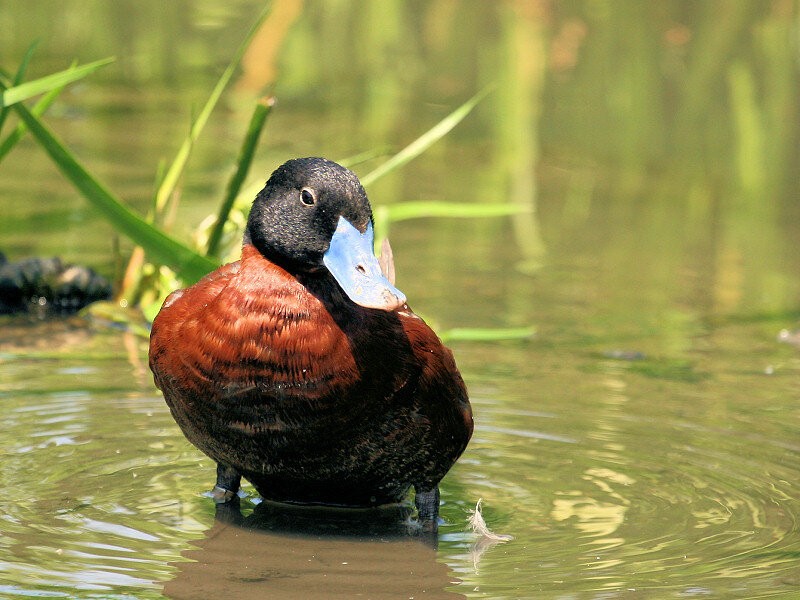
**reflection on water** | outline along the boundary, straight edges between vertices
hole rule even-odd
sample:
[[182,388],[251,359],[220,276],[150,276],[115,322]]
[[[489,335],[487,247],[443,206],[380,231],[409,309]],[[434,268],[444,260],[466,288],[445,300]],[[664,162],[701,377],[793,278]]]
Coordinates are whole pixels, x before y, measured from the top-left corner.
[[[359,593],[376,598],[458,594],[494,598],[798,597],[800,593],[800,416],[798,401],[800,358],[794,336],[800,316],[800,204],[797,199],[800,98],[795,44],[800,10],[796,1],[553,2],[445,0],[332,3],[308,0],[282,4],[245,72],[198,142],[184,179],[175,235],[184,237],[215,208],[252,107],[248,95],[272,78],[278,101],[254,167],[255,180],[291,155],[349,156],[388,145],[400,149],[479,89],[493,83],[496,89],[463,123],[425,155],[368,189],[375,204],[420,200],[515,203],[526,211],[511,219],[404,221],[391,230],[399,280],[415,306],[439,327],[536,325],[537,338],[523,343],[454,343],[454,350],[474,401],[476,429],[472,444],[443,484],[439,549],[402,535],[342,537],[254,528],[261,509],[242,527],[219,523],[204,492],[214,483],[213,465],[186,442],[152,385],[143,339],[82,321],[0,320],[0,490],[0,597],[164,598],[269,590]],[[0,0],[4,69],[14,70],[32,39],[43,39],[29,69],[37,75],[114,54],[118,63],[68,91],[45,118],[110,187],[144,213],[149,208],[159,160],[172,158],[192,118],[262,1],[96,3]],[[11,258],[58,255],[114,275],[114,237],[32,143],[21,143],[0,164],[0,249]],[[482,544],[464,527],[468,512],[481,497],[488,527],[515,539],[493,547]]]
[[353,511],[284,506],[265,502],[258,505],[251,515],[243,518],[237,508],[223,507],[234,514],[217,515],[217,520],[209,531],[181,555],[187,560],[176,563],[177,573],[165,586],[164,593],[170,598],[185,599],[212,596],[302,598],[350,598],[360,596],[382,598],[456,598],[465,596],[445,591],[454,582],[446,565],[439,562],[436,551],[428,544],[409,535],[407,528],[408,509]]

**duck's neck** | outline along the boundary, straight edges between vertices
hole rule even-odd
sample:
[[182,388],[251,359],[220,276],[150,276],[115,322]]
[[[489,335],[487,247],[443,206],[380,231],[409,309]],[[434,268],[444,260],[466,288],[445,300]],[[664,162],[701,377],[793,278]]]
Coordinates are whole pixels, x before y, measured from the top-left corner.
[[246,237],[242,247],[242,255],[241,259],[243,263],[257,261],[261,260],[271,262],[273,261],[268,261],[254,245]]
[[319,304],[318,308],[337,314],[344,310],[352,318],[352,314],[364,311],[348,299],[335,280],[325,268],[297,273],[293,272],[265,257],[254,245],[246,243],[242,247],[241,270],[244,281],[260,289],[276,289],[291,290],[292,294],[311,304]]
[[286,272],[294,277],[301,278],[308,276],[314,276],[327,270],[322,266],[316,267],[301,266],[289,260],[279,260],[275,257],[264,253],[250,241],[249,236],[245,236],[244,242],[242,248],[242,264],[249,262],[260,264],[267,263]]

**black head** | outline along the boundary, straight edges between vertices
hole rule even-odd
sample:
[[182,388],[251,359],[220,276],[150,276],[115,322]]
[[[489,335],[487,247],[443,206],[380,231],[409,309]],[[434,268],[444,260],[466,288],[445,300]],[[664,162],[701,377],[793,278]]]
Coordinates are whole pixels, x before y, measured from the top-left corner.
[[273,172],[262,191],[256,197],[249,216],[244,242],[250,242],[267,258],[291,271],[313,271],[323,267],[323,255],[327,251],[338,222],[342,216],[363,233],[372,220],[371,208],[364,190],[355,174],[338,164],[323,158],[300,158],[287,161]]

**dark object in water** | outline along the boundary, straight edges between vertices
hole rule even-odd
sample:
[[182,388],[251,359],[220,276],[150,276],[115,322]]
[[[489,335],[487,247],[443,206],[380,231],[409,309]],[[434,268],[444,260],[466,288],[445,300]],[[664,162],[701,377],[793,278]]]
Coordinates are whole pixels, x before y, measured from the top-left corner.
[[413,511],[409,504],[398,504],[369,508],[354,508],[276,503],[267,500],[259,503],[249,515],[242,514],[239,496],[234,496],[230,501],[216,505],[215,517],[219,521],[258,531],[330,538],[372,538],[385,540],[409,537],[418,537],[423,532],[410,521]]
[[435,526],[439,505],[438,484],[461,454],[471,437],[473,422],[466,390],[451,354],[432,330],[406,306],[404,297],[382,273],[372,250],[372,212],[365,193],[354,173],[324,158],[293,159],[277,169],[254,201],[245,235],[241,261],[221,267],[193,286],[169,296],[152,326],[149,362],[156,382],[187,439],[218,463],[215,497],[220,503],[232,499],[244,475],[265,499],[294,503],[365,507],[402,501],[413,485],[420,520]]
[[29,258],[13,263],[7,262],[5,256],[0,253],[0,314],[5,314],[30,311],[60,313],[71,313],[79,310],[92,302],[109,299],[112,293],[112,286],[108,281],[88,267],[73,265],[64,265],[59,258]]

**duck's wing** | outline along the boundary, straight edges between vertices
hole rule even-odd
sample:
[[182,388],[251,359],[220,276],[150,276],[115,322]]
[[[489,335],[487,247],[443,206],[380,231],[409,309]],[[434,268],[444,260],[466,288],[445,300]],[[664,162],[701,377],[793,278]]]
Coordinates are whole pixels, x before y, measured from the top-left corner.
[[177,290],[167,297],[161,310],[154,320],[151,331],[149,361],[156,386],[166,392],[189,368],[194,376],[183,379],[192,380],[197,377],[208,382],[208,377],[191,365],[197,358],[198,345],[190,342],[200,327],[200,318],[204,313],[205,308],[215,301],[239,270],[241,264],[237,261],[223,266],[208,275],[189,288]]
[[207,408],[219,403],[227,418],[245,420],[252,410],[262,410],[261,405],[284,399],[295,398],[312,403],[330,393],[330,389],[347,387],[348,382],[359,376],[349,348],[349,341],[316,297],[309,293],[293,276],[262,259],[224,267],[181,294],[169,299],[155,321],[151,337],[151,367],[156,375],[156,382],[169,400],[187,401],[197,397]]
[[449,466],[461,455],[470,439],[473,431],[473,418],[467,390],[452,353],[424,321],[409,309],[396,312],[400,319],[418,368],[418,372],[414,383],[415,409],[431,422],[431,434],[435,439],[435,451],[441,454],[440,464]]

